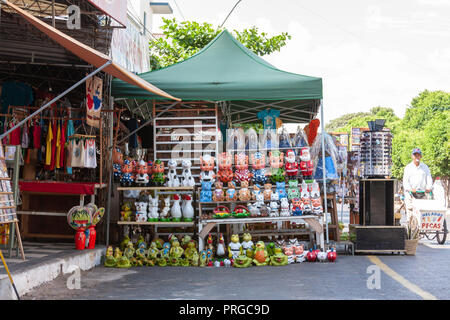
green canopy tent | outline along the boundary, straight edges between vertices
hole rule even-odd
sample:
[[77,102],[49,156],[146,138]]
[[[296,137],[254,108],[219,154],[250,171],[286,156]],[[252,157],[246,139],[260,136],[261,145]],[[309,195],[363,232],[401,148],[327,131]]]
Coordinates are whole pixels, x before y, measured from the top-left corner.
[[[167,92],[186,101],[201,101],[222,102],[222,110],[228,120],[241,123],[258,121],[257,112],[270,107],[281,111],[280,118],[285,122],[306,122],[312,119],[317,114],[322,96],[322,79],[283,71],[276,68],[246,48],[225,29],[203,49],[188,59],[162,69],[145,73],[139,74],[140,77]],[[163,98],[131,85],[118,79],[114,79],[112,87],[112,96],[116,99],[134,100],[136,104],[131,104],[133,109],[139,106],[136,100],[165,100]]]

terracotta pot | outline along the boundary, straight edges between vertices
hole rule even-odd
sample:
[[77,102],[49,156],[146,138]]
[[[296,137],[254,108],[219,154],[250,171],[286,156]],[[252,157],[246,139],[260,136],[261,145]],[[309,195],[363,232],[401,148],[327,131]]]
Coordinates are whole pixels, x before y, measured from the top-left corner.
[[417,246],[418,244],[419,239],[406,239],[405,242],[405,246],[406,254],[409,255],[415,255]]

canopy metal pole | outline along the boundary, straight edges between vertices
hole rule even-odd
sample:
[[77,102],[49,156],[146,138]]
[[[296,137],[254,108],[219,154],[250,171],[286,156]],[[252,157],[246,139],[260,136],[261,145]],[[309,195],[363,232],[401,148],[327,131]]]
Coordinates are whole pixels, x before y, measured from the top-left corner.
[[[110,245],[109,244],[110,222],[111,195],[112,189],[112,180],[113,170],[109,170],[107,192],[108,192],[107,196],[106,211],[106,246]],[[110,113],[109,116],[110,116],[109,123],[109,149],[109,154],[110,164],[112,163],[113,145],[113,135],[114,117],[114,113]],[[110,105],[111,110],[114,110],[114,97],[110,97],[110,101],[111,107]]]
[[321,134],[322,152],[322,169],[323,181],[324,203],[324,220],[326,227],[326,239],[327,245],[329,242],[329,235],[328,224],[327,199],[326,178],[325,154],[325,141],[324,118],[323,107],[323,103],[322,99],[320,104],[321,122],[321,128],[322,136]]
[[1,135],[0,136],[0,140],[4,138],[6,136],[11,132],[22,126],[24,124],[30,119],[34,117],[40,113],[54,103],[60,99],[68,93],[83,83],[88,79],[92,77],[96,74],[101,71],[112,63],[112,61],[110,60],[100,67],[76,83],[59,95],[47,103],[30,115],[11,128]]

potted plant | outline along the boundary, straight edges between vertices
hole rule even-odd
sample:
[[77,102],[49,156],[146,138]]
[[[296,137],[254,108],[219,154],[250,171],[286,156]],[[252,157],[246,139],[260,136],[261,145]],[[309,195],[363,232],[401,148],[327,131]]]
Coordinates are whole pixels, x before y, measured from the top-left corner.
[[417,224],[417,220],[413,217],[411,216],[409,220],[408,224],[406,227],[406,233],[405,246],[406,254],[409,255],[415,255],[419,239],[419,229]]

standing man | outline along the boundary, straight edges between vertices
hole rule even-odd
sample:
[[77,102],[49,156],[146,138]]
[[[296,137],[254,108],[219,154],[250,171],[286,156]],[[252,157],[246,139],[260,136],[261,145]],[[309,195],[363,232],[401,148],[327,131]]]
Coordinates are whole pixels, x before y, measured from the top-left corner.
[[407,213],[412,211],[412,197],[410,192],[415,196],[418,191],[424,192],[424,191],[428,193],[431,192],[432,186],[432,178],[429,169],[427,165],[421,162],[422,154],[421,150],[418,148],[413,148],[411,156],[412,162],[407,165],[404,170],[403,181],[403,187],[406,204]]

